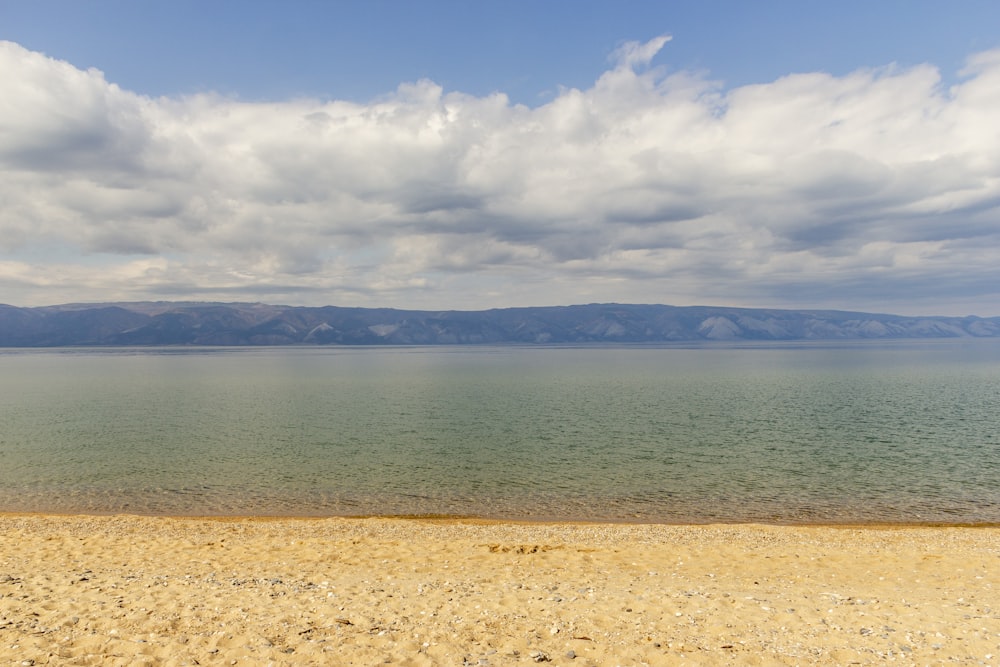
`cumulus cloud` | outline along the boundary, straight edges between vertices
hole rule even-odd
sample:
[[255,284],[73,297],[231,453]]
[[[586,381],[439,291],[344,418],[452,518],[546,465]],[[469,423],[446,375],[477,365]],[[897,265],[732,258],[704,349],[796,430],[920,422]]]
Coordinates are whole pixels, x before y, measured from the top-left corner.
[[0,43],[4,93],[0,101],[0,301],[27,305],[65,301],[162,298],[261,300],[295,303],[460,308],[609,301],[852,308],[925,313],[1000,313],[1000,139],[995,120],[1000,104],[1000,50],[974,54],[950,89],[934,66],[871,68],[841,77],[807,72],[729,90],[707,77],[649,66],[670,39],[664,35],[645,43],[627,42],[611,55],[612,66],[587,89],[567,89],[535,109],[512,103],[501,93],[480,97],[445,91],[431,80],[409,83],[367,104],[317,100],[253,103],[215,95],[151,99],[117,87],[96,70],[82,70],[9,42]]
[[628,41],[614,51],[611,58],[620,68],[633,69],[648,65],[668,41],[673,37],[669,35],[661,35],[645,43],[634,41]]

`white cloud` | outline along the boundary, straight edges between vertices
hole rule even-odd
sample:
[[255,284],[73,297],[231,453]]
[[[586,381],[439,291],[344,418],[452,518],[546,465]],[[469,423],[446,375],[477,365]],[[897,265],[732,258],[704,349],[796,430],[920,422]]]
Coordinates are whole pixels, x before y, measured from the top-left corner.
[[705,77],[648,66],[670,38],[622,45],[612,56],[614,66],[586,90],[566,89],[537,109],[513,104],[501,93],[481,97],[445,92],[430,80],[406,84],[370,104],[309,100],[255,104],[213,95],[154,100],[122,90],[94,70],[84,71],[10,43],[0,43],[0,202],[0,301],[24,305],[87,300],[187,298],[457,308],[606,301],[865,308],[896,312],[1000,314],[1000,134],[994,121],[1000,105],[1000,50],[972,55],[957,85],[946,90],[935,67],[865,69],[841,77],[809,72],[727,91]]
[[632,69],[647,65],[673,37],[668,35],[661,35],[645,43],[634,41],[628,41],[615,50],[611,58],[619,68]]

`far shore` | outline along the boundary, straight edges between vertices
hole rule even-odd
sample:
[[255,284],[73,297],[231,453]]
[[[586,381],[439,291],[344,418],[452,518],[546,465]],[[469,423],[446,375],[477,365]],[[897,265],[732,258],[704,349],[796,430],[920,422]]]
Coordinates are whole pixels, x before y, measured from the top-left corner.
[[11,664],[130,665],[494,665],[547,663],[563,665],[788,664],[937,664],[1000,665],[1000,527],[993,525],[836,525],[535,523],[454,518],[163,517],[0,514],[0,657]]

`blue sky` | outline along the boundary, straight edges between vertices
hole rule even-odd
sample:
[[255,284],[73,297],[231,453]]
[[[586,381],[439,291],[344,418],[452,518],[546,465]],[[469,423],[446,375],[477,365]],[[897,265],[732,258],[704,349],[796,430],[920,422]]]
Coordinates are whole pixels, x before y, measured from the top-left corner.
[[3,37],[83,68],[96,67],[112,82],[148,96],[177,95],[214,91],[251,100],[277,100],[300,96],[366,101],[393,90],[402,82],[430,78],[448,90],[480,95],[502,90],[515,102],[534,105],[547,101],[560,86],[586,88],[606,69],[608,54],[625,41],[645,41],[664,33],[674,35],[670,48],[655,60],[671,69],[703,71],[731,87],[769,81],[793,72],[824,71],[841,76],[858,68],[896,63],[907,67],[931,61],[952,76],[970,53],[999,45],[1000,6],[995,2],[970,0],[954,5],[935,1],[819,2],[809,0],[591,3],[571,0],[480,2],[461,0],[418,2],[371,0],[353,2],[229,0],[136,1],[132,0],[0,0]]
[[913,314],[1000,314],[1000,140],[993,118],[1000,117],[1000,4],[993,2],[443,2],[0,1],[0,298],[0,302],[31,306],[76,301],[183,299],[434,308],[475,308],[603,301],[856,309]]

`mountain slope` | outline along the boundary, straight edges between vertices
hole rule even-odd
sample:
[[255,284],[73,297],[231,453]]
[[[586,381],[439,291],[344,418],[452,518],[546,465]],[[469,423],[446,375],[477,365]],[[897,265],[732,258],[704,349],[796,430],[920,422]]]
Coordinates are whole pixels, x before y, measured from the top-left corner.
[[694,341],[759,340],[820,340],[916,338],[1000,337],[1000,318],[913,317],[855,312],[611,304],[496,309],[481,311],[424,311],[377,308],[301,307],[248,304],[145,302],[141,303],[83,304],[29,308],[0,305],[0,347],[160,345],[375,345],[651,343]]

